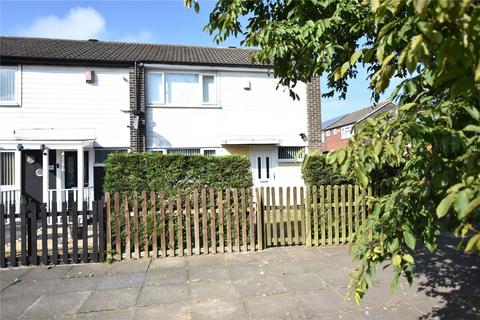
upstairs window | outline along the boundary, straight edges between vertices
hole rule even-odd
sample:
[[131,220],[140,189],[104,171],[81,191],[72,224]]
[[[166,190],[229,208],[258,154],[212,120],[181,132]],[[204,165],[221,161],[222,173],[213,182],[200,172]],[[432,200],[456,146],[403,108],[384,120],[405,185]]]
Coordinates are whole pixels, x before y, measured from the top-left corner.
[[344,139],[348,139],[353,135],[352,130],[352,125],[348,125],[350,126],[345,126],[341,128],[341,138]]
[[14,66],[10,67],[11,66],[2,66],[0,69],[0,105],[5,105],[10,106],[19,105],[19,88],[20,84],[18,72],[18,68]]
[[176,107],[192,107],[210,104],[211,105],[217,104],[217,97],[216,76],[212,74],[169,72],[165,73],[159,72],[148,72],[146,88],[147,103],[150,105],[162,105]]
[[187,106],[192,106],[198,104],[198,100],[199,76],[196,74],[170,73],[165,73],[165,84],[166,104],[170,105]]

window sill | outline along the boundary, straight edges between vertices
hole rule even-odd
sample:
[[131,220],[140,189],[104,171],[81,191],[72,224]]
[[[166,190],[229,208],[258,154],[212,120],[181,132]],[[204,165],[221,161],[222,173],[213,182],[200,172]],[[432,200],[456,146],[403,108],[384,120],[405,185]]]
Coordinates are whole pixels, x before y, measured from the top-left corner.
[[281,163],[302,163],[304,159],[302,158],[300,159],[278,159],[278,162]]
[[209,104],[193,106],[186,106],[166,105],[158,105],[152,104],[154,105],[148,105],[145,107],[150,108],[155,108],[174,109],[222,109],[222,107],[218,105],[213,105]]
[[0,102],[0,107],[11,108],[20,108],[21,106],[20,104],[16,103],[10,103]]

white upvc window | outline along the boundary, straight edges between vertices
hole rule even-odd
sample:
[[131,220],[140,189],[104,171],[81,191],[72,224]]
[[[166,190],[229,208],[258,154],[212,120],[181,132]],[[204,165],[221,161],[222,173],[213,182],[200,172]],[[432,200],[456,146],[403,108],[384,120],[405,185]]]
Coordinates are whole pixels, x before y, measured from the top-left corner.
[[330,130],[327,130],[325,133],[326,137],[329,137],[330,135]]
[[15,164],[15,152],[0,152],[0,186],[13,186],[16,184],[15,173],[16,175]]
[[352,125],[348,125],[341,128],[341,139],[349,139],[353,134]]
[[176,71],[172,72],[161,72],[151,71],[147,73],[147,81],[146,88],[147,104],[151,106],[161,105],[173,107],[193,107],[205,105],[217,105],[217,93],[216,74],[185,72]]
[[164,95],[165,91],[164,86],[164,74],[161,72],[148,72],[147,75],[146,91],[147,100],[147,104],[153,105],[158,104],[165,104],[165,99]]
[[20,98],[21,74],[19,66],[0,66],[0,106],[20,106],[21,104]]

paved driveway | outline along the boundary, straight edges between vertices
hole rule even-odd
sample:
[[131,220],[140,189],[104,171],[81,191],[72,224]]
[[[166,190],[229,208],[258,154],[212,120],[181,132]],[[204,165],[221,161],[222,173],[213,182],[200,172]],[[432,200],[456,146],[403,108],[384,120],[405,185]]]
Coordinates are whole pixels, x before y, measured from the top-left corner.
[[0,271],[1,287],[1,319],[31,318],[40,319],[233,319],[475,319],[479,316],[480,295],[478,291],[480,280],[478,256],[468,256],[457,253],[451,245],[444,245],[434,257],[424,253],[417,255],[418,267],[414,287],[407,287],[404,282],[393,296],[389,293],[390,273],[380,272],[375,283],[376,287],[369,291],[361,306],[357,307],[350,301],[344,301],[349,272],[353,266],[346,247],[310,248],[302,247],[276,248],[254,253],[221,255],[120,262],[112,264],[92,264],[46,267],[20,268]]

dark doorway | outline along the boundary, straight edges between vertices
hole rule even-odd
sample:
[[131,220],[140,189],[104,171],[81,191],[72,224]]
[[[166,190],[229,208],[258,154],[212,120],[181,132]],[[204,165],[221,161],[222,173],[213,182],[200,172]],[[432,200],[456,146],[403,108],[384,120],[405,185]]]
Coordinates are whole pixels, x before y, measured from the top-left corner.
[[22,153],[22,193],[26,196],[27,200],[35,201],[39,203],[43,203],[43,186],[42,182],[43,178],[42,165],[43,161],[42,152],[39,150],[23,150]]

